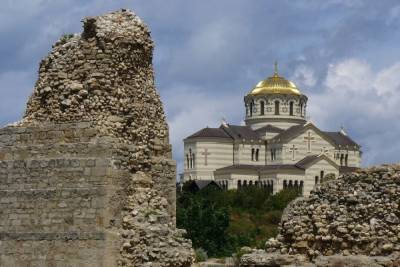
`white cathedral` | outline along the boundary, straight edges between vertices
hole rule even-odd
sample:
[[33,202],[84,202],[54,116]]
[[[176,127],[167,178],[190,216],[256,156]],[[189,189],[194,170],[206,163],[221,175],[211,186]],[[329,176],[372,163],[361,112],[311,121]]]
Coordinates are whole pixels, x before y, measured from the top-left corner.
[[219,128],[204,128],[184,139],[184,166],[183,181],[194,180],[214,180],[225,189],[237,189],[248,186],[260,186],[273,193],[289,187],[299,189],[305,196],[328,175],[337,177],[341,174],[355,170],[360,166],[361,158],[360,146],[349,137],[343,129],[337,132],[322,131],[311,122],[306,119],[307,96],[301,93],[294,83],[279,75],[275,63],[275,72],[273,76],[259,82],[244,98],[246,111],[245,126],[232,125],[223,122]]

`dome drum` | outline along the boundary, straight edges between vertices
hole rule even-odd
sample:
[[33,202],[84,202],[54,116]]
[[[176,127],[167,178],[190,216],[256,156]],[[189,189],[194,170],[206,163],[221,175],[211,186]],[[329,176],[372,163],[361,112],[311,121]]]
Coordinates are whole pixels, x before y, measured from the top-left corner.
[[290,126],[293,124],[300,124],[305,122],[306,114],[307,96],[303,95],[293,82],[289,81],[278,75],[276,66],[274,75],[260,82],[246,95],[244,99],[246,110],[246,123],[254,128],[268,124],[274,121],[288,121],[287,125]]

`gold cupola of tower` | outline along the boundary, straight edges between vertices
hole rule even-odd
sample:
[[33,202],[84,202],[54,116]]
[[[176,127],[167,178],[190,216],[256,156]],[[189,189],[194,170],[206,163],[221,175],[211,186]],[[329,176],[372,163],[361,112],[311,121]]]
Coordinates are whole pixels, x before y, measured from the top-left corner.
[[274,94],[282,94],[301,95],[301,93],[294,83],[282,77],[278,74],[278,71],[277,62],[275,62],[274,71],[274,75],[266,79],[261,81],[253,88],[249,94],[251,95]]

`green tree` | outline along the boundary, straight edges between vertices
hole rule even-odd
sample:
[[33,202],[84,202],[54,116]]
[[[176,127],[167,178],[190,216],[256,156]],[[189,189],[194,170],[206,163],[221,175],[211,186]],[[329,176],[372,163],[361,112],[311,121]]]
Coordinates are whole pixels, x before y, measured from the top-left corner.
[[194,193],[189,190],[184,186],[182,192],[177,191],[177,227],[187,229],[187,237],[191,239],[195,249],[203,248],[210,257],[229,256],[243,246],[249,246],[262,248],[267,239],[276,235],[283,209],[294,199],[298,196],[300,192],[292,189],[287,189],[273,195],[262,188],[256,187],[249,187],[238,190],[234,190],[224,191],[217,188],[207,188]]
[[229,215],[230,213],[228,208],[219,206],[201,195],[188,194],[181,195],[180,199],[183,203],[178,204],[177,215],[177,225],[179,228],[183,228],[187,230],[187,237],[191,239],[195,248],[202,248],[206,250],[210,256],[222,256],[226,255],[227,248],[229,245],[227,235],[227,228],[228,230],[230,220]]

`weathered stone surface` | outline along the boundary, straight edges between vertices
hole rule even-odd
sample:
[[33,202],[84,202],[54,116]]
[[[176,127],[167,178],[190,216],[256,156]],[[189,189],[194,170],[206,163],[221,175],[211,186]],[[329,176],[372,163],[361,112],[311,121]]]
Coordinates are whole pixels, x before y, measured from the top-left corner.
[[297,199],[287,207],[282,218],[279,233],[276,239],[269,240],[266,245],[266,250],[270,252],[275,251],[293,254],[305,254],[312,258],[322,255],[342,254],[347,255],[361,254],[373,256],[389,254],[400,251],[400,230],[399,221],[400,213],[398,197],[400,196],[400,165],[385,165],[362,170],[356,173],[346,175],[336,180],[323,184],[310,194],[309,198]]
[[400,254],[393,254],[389,256],[373,256],[357,255],[345,256],[341,255],[323,256],[319,256],[311,262],[303,255],[292,255],[276,253],[267,253],[262,250],[260,251],[255,251],[250,254],[246,254],[242,256],[240,266],[247,267],[276,267],[283,266],[287,267],[291,266],[302,267],[337,267],[341,266],[352,267],[393,267],[400,266]]
[[183,238],[184,232],[175,228],[175,163],[172,159],[163,107],[154,85],[152,62],[153,43],[146,25],[132,12],[123,10],[101,16],[84,19],[84,33],[68,38],[63,38],[54,45],[52,51],[40,64],[39,77],[22,121],[0,130],[0,266],[190,266],[194,258],[190,241]]
[[399,266],[400,262],[400,256],[398,253],[397,255],[393,255],[385,257],[386,256],[380,256],[370,257],[363,255],[358,255],[344,256],[340,255],[326,256],[320,256],[316,258],[315,263],[316,267],[334,267],[338,266],[355,267],[365,266],[366,267],[376,267],[391,266],[396,267],[394,266]]
[[241,261],[241,266],[268,266],[266,267],[286,266],[290,265],[297,266],[303,266],[307,262],[307,258],[303,255],[285,255],[278,253],[266,253],[262,250],[256,251],[250,254],[246,254],[242,256]]
[[290,259],[301,255],[307,259],[301,266],[319,266],[323,267],[346,266],[400,266],[400,226],[398,222],[400,215],[399,201],[400,191],[400,165],[383,165],[378,167],[374,167],[343,176],[338,179],[323,184],[310,194],[309,198],[299,198],[288,205],[282,216],[278,237],[266,241],[266,250],[256,250],[243,256],[241,260],[242,266],[282,266],[295,263],[289,262],[282,264],[277,263],[276,259]]

